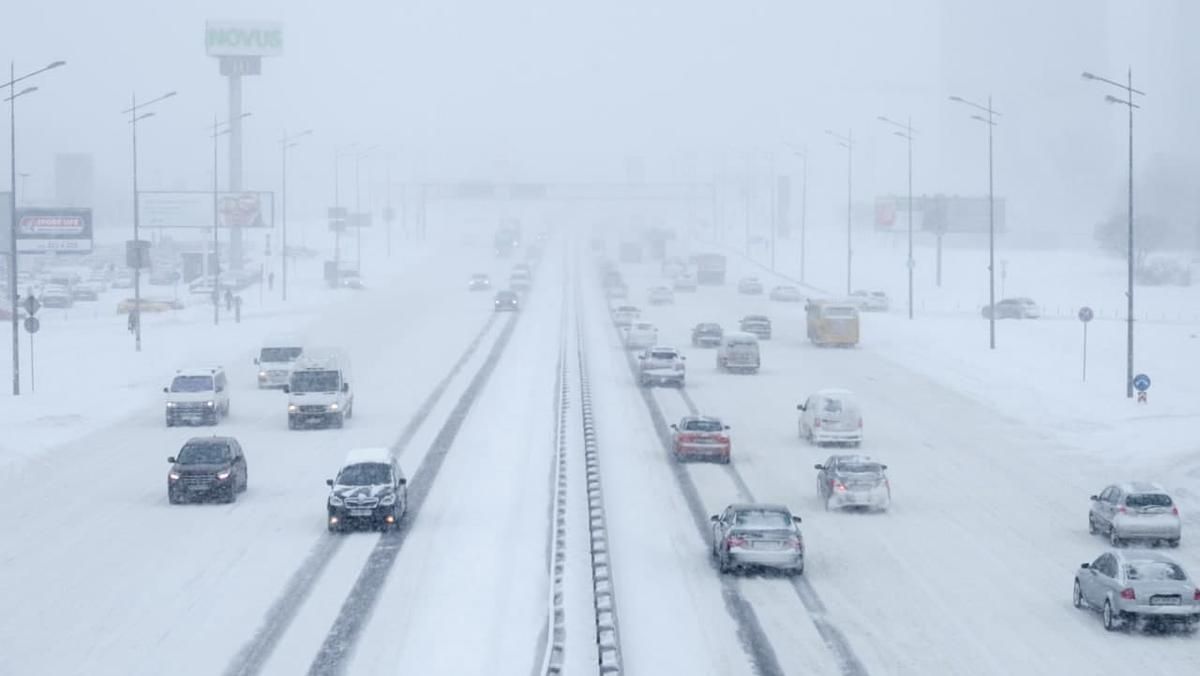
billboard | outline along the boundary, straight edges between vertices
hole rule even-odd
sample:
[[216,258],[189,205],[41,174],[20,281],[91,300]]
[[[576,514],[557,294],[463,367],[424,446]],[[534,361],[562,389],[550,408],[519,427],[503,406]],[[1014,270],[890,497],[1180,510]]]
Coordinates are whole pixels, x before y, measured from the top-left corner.
[[207,21],[206,26],[206,51],[208,56],[248,56],[252,57],[281,56],[283,48],[282,24],[278,22],[264,21]]
[[93,244],[92,213],[91,208],[55,208],[28,207],[17,209],[17,244],[19,253],[91,253]]
[[[214,219],[213,193],[198,191],[140,191],[138,195],[139,221],[141,227],[158,228],[212,228]],[[217,227],[222,228],[238,227],[251,228],[272,228],[274,224],[273,193],[255,191],[217,192]]]
[[[913,226],[916,230],[947,233],[988,233],[990,215],[988,198],[984,196],[971,196],[924,195],[913,197]],[[890,195],[875,198],[875,228],[881,230],[906,228],[908,213],[907,197]],[[997,196],[994,201],[994,219],[996,230],[1002,233],[1006,228],[1005,199]]]

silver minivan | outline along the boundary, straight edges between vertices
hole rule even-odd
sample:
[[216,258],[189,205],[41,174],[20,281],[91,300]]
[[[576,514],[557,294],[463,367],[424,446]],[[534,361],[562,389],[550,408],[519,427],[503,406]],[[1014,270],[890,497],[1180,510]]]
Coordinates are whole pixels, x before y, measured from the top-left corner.
[[750,333],[749,332],[730,332],[723,334],[716,356],[716,365],[719,370],[728,371],[741,371],[754,373],[759,370],[761,361],[758,337]]
[[1179,546],[1181,535],[1181,520],[1178,508],[1172,499],[1160,485],[1146,482],[1127,482],[1108,486],[1100,494],[1091,496],[1091,505],[1088,518],[1090,534],[1106,534],[1114,548],[1127,541],[1136,540],[1166,543],[1172,547]]

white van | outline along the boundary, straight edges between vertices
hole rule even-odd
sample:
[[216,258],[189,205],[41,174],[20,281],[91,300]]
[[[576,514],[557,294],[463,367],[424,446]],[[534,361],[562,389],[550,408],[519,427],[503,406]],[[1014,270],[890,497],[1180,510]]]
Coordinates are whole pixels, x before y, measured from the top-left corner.
[[757,372],[760,367],[760,354],[758,337],[750,332],[727,332],[722,336],[716,357],[716,365],[719,370]]
[[803,403],[796,407],[801,412],[799,423],[799,436],[818,446],[825,444],[845,444],[856,446],[861,444],[863,437],[863,421],[861,409],[854,394],[847,390],[839,389],[824,389],[813,394]]
[[262,345],[259,355],[253,362],[258,366],[257,382],[260,389],[269,388],[282,388],[288,384],[293,365],[303,352],[303,343],[299,338],[292,336],[278,336],[267,339]]
[[216,425],[221,417],[228,416],[230,408],[229,388],[224,370],[220,367],[179,369],[174,375],[170,385],[163,388],[165,399],[165,426],[170,427],[183,423],[195,423]]
[[341,428],[345,419],[353,416],[354,396],[351,387],[351,371],[348,357],[340,350],[326,349],[308,349],[294,363],[285,391],[288,395],[288,425],[290,429],[312,426],[329,426]]

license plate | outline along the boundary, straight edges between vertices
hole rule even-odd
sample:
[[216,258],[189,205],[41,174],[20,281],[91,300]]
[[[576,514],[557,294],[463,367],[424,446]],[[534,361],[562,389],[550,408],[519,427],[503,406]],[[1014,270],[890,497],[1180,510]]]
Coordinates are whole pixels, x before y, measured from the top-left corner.
[[780,543],[775,541],[759,541],[754,543],[754,549],[772,550],[776,550],[780,549]]
[[1180,599],[1176,597],[1168,597],[1152,596],[1150,600],[1151,605],[1180,605]]
[[368,509],[353,509],[349,511],[350,516],[359,517],[364,517],[372,515],[372,510]]
[[193,484],[188,486],[188,490],[195,491],[204,491],[209,489],[209,486],[205,484]]

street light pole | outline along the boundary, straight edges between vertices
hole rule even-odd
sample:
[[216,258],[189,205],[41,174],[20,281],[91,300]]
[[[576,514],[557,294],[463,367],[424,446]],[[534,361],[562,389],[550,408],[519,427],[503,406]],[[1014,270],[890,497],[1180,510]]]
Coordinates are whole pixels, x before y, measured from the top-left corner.
[[1134,137],[1134,110],[1141,107],[1134,102],[1134,95],[1145,96],[1145,92],[1132,88],[1132,71],[1130,66],[1127,70],[1126,82],[1122,83],[1086,72],[1081,74],[1084,79],[1098,81],[1123,90],[1126,94],[1126,99],[1121,99],[1108,94],[1105,98],[1106,102],[1124,105],[1128,108],[1128,168],[1127,261],[1127,319],[1126,396],[1131,399],[1134,395],[1134,278],[1135,260],[1134,237],[1134,192],[1133,159]]
[[132,134],[133,212],[134,235],[133,239],[136,258],[134,269],[134,307],[132,311],[134,317],[135,351],[140,352],[142,343],[141,316],[140,271],[144,262],[142,249],[140,245],[140,214],[138,176],[137,121],[153,116],[154,112],[138,113],[144,108],[176,95],[176,91],[170,91],[152,100],[139,104],[135,94],[131,94],[131,107],[121,113],[129,113]]
[[287,169],[288,149],[299,144],[297,139],[313,134],[311,128],[289,137],[285,128],[281,144],[282,166],[282,194],[281,198],[282,206],[282,265],[281,270],[282,300],[287,302],[288,266],[287,214]]
[[905,139],[907,143],[908,197],[907,257],[908,307],[908,319],[914,319],[914,271],[915,263],[913,255],[913,191],[912,152],[914,133],[911,123],[911,117],[906,118],[906,122],[902,124],[884,116],[878,116],[879,120],[901,130],[892,132],[896,135]]
[[[244,112],[236,117],[220,123],[214,113],[211,137],[213,140],[212,227],[212,235],[213,253],[212,264],[213,290],[212,295],[214,311],[214,326],[219,325],[220,288],[219,276],[220,272],[219,249],[219,186],[218,141],[221,136],[232,134],[234,124],[251,115],[251,112]],[[233,261],[231,257],[230,268],[233,269]],[[229,127],[225,129],[219,129],[223,126]]]
[[852,178],[853,139],[851,129],[845,137],[831,130],[825,130],[826,134],[834,138],[839,144],[847,149],[847,219],[846,223],[847,231],[847,260],[846,283],[846,294],[850,295],[852,287],[852,192],[853,185]]
[[989,193],[989,261],[988,265],[989,279],[989,349],[996,349],[995,284],[995,235],[994,210],[993,134],[993,130],[997,123],[994,118],[1001,114],[992,108],[992,99],[989,94],[986,105],[969,101],[957,96],[951,96],[950,100],[982,111],[986,116],[972,115],[972,119],[986,124],[988,129],[988,171]]
[[10,247],[9,268],[9,292],[11,305],[12,363],[13,396],[20,396],[19,314],[18,309],[20,298],[18,287],[18,250],[17,229],[16,150],[15,100],[19,97],[37,91],[37,87],[27,87],[18,92],[15,88],[16,84],[46,71],[65,65],[66,61],[55,61],[44,67],[19,77],[15,76],[15,62],[10,62],[10,80],[0,86],[9,88],[9,95],[6,100],[10,105],[10,224],[9,243]]

